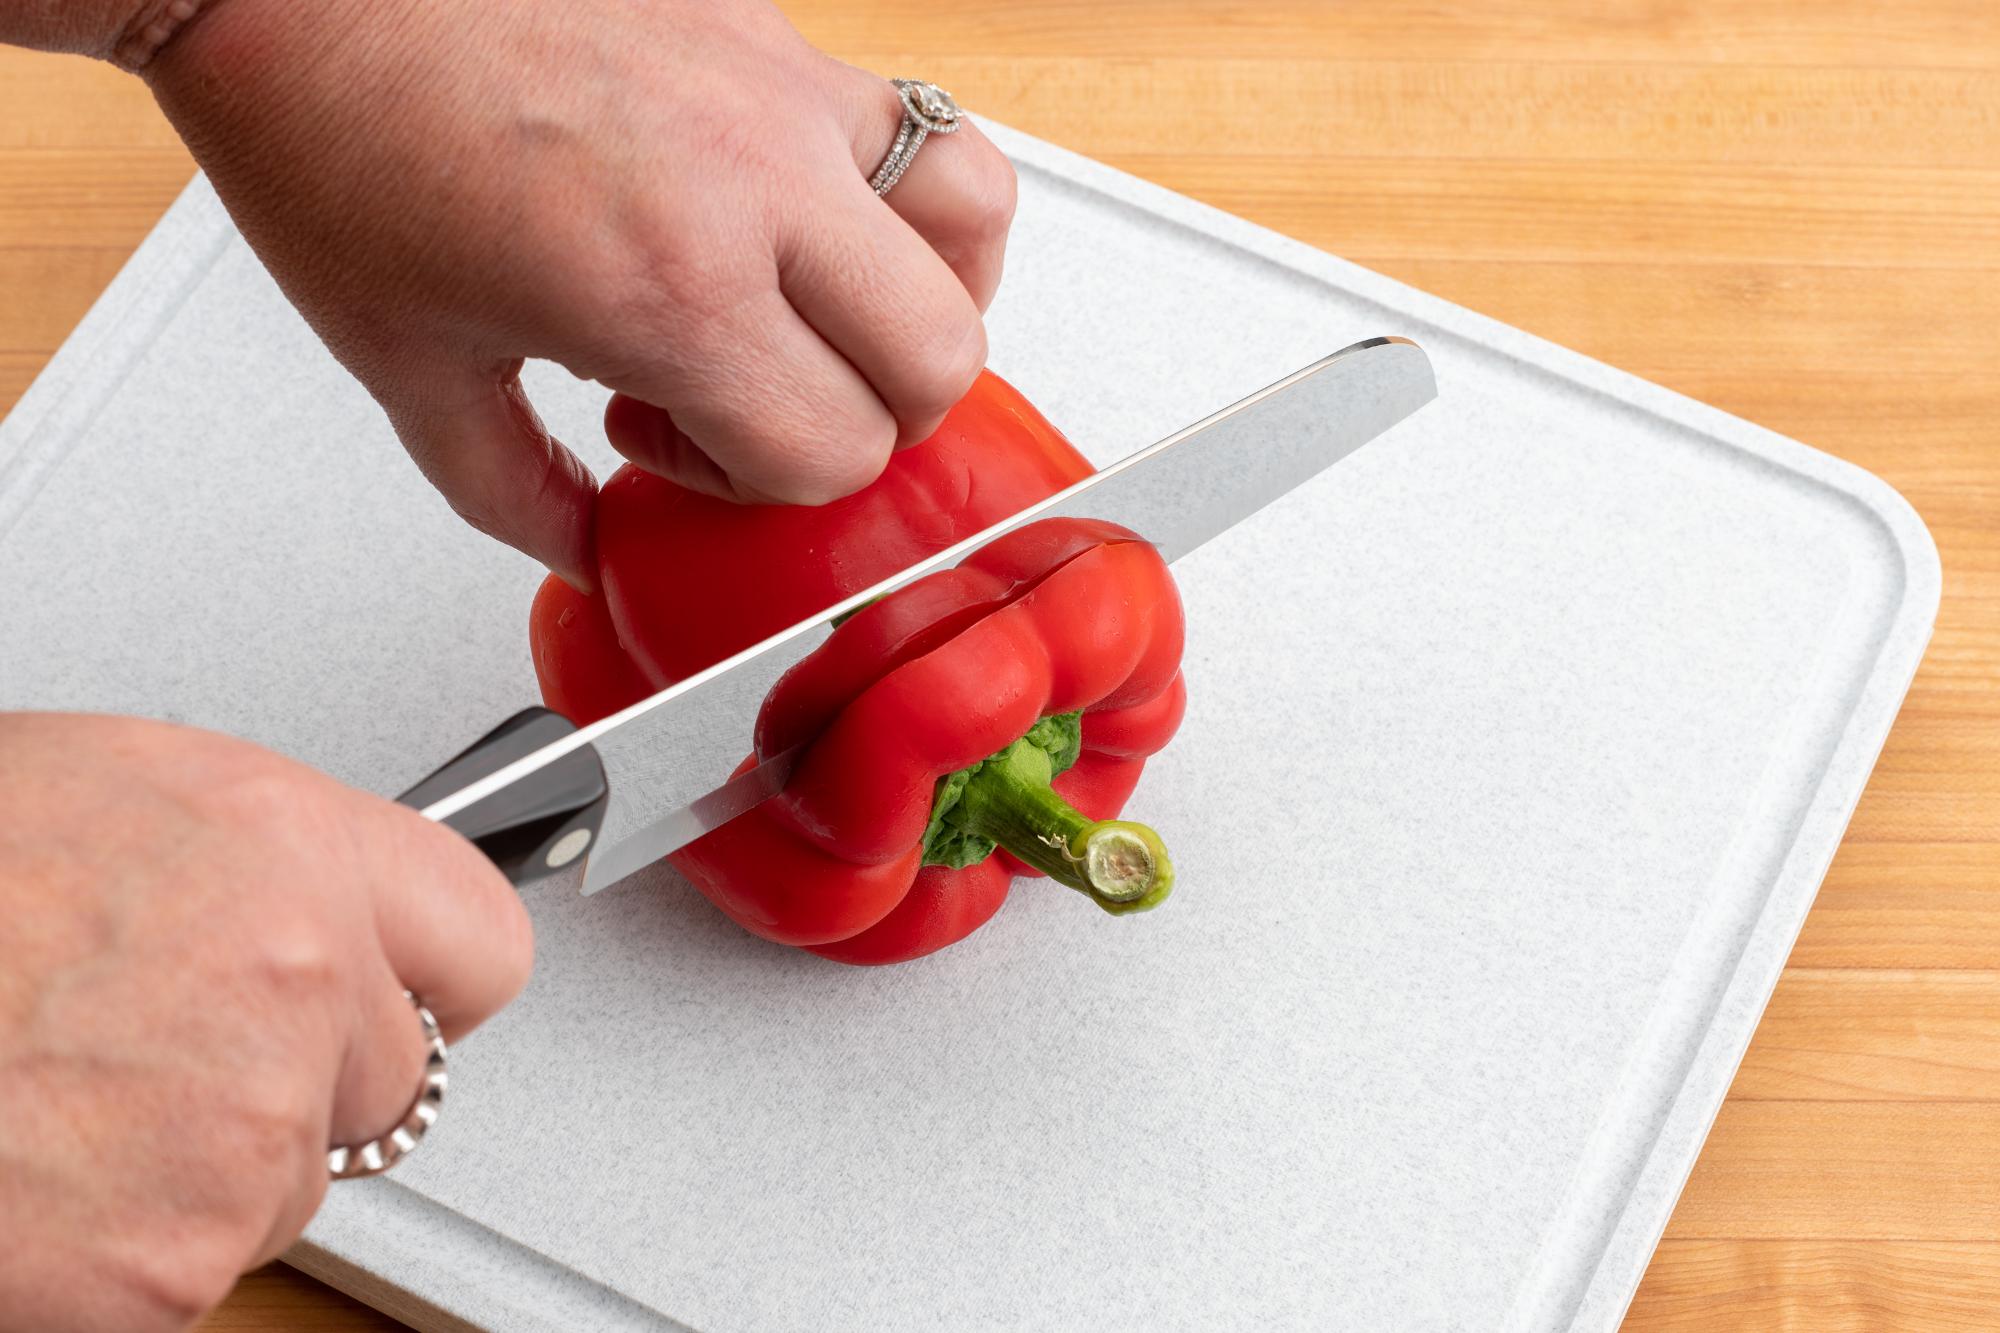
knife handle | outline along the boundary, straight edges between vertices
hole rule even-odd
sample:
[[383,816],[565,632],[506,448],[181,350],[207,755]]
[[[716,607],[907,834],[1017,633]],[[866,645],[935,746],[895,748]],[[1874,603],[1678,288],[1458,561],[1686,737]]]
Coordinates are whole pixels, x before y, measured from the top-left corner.
[[[445,818],[442,822],[468,838],[517,886],[575,863],[597,838],[608,802],[608,784],[600,759],[592,747],[585,745],[526,777]],[[397,798],[400,803],[419,810],[578,730],[564,717],[544,707],[531,707],[512,716]]]

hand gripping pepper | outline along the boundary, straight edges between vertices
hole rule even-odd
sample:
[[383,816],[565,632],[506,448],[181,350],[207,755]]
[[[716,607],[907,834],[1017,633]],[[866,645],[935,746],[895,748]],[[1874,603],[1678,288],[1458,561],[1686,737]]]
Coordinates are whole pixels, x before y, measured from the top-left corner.
[[[1155,550],[1120,528],[1064,519],[1032,525],[857,612],[779,682],[761,710],[751,762],[798,745],[804,750],[783,793],[673,855],[672,862],[727,914],[755,933],[844,961],[875,964],[917,957],[963,938],[996,912],[1014,875],[1041,872],[1082,891],[1113,913],[1144,909],[1166,897],[1173,872],[1156,833],[1116,819],[1148,756],[1169,740],[1183,713],[1181,608],[1170,577]],[[846,526],[829,523],[824,510],[736,508],[704,514],[705,574],[692,592],[673,562],[618,569],[615,552],[673,547],[674,529],[658,522],[630,542],[613,527],[639,515],[599,516],[604,598],[584,598],[551,578],[536,601],[534,652],[548,703],[582,722],[611,711],[804,617],[1062,486],[1088,466],[1005,384],[988,375],[933,438],[896,457],[890,499],[863,491]],[[735,617],[726,634],[703,622],[688,627],[707,647],[673,646],[674,625],[639,608],[727,601],[738,541],[749,541],[771,587],[733,589],[742,601],[779,608]],[[977,461],[979,486],[928,491],[933,498],[959,493],[957,508],[899,521],[913,490],[967,472]]]
[[[601,597],[584,598],[554,578],[545,581],[532,612],[531,639],[548,706],[580,722],[615,711],[789,627],[1092,473],[1089,463],[1023,397],[997,376],[985,372],[927,440],[893,454],[881,477],[860,492],[823,506],[744,506],[704,495],[632,466],[621,467],[605,484],[595,506],[594,535]],[[606,411],[606,431],[613,441],[638,441],[663,428],[658,410],[619,396]]]

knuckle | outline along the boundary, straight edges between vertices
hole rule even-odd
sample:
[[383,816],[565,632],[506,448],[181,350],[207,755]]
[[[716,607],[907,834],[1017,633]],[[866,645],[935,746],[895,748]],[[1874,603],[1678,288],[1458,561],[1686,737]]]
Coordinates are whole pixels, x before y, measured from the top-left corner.
[[748,262],[737,262],[722,239],[704,253],[693,251],[685,234],[664,234],[639,241],[629,262],[595,283],[592,299],[578,308],[590,310],[587,326],[579,331],[578,340],[600,379],[614,377],[663,359],[675,360],[688,340],[699,340],[706,328],[730,320],[749,294],[775,285],[775,278],[758,276]]
[[580,541],[578,514],[592,481],[581,463],[568,449],[545,437],[535,451],[524,451],[509,469],[493,468],[455,485],[447,500],[455,515],[475,530],[553,565],[568,554],[568,542]]
[[227,1298],[248,1255],[234,1256],[229,1247],[208,1236],[191,1243],[157,1244],[134,1247],[127,1255],[117,1284],[130,1293],[131,1303],[169,1326],[185,1326],[193,1323]]
[[246,746],[214,755],[204,771],[205,784],[196,799],[205,804],[209,813],[227,822],[224,826],[263,829],[295,828],[298,816],[308,804],[300,777],[275,757]]
[[768,245],[761,243],[751,213],[712,216],[661,205],[644,205],[618,222],[612,238],[577,247],[589,255],[561,275],[562,287],[544,305],[558,323],[564,362],[596,379],[615,378],[674,354],[683,340],[698,336],[709,324],[729,318],[750,291],[775,285]]
[[510,533],[502,518],[501,510],[493,502],[491,497],[476,489],[459,488],[446,496],[447,503],[457,517],[482,535],[510,544]]
[[478,456],[461,437],[410,431],[402,435],[405,449],[451,510],[462,521],[479,533],[503,541],[509,541],[505,510],[480,468],[466,466],[469,460]]
[[618,362],[622,345],[637,338],[650,339],[677,333],[677,313],[687,309],[701,294],[701,286],[687,275],[672,253],[670,243],[643,239],[635,243],[632,260],[594,279],[589,286],[587,300],[580,304],[598,317],[586,319],[583,332],[592,339],[590,355],[619,369]]
[[259,992],[284,1005],[303,1005],[336,994],[344,984],[346,969],[340,948],[323,924],[292,912],[281,912],[261,923],[257,943],[249,963]]
[[273,758],[254,757],[215,779],[202,796],[210,822],[238,845],[219,852],[237,872],[237,882],[266,889],[237,898],[246,946],[234,956],[238,977],[249,993],[282,1006],[318,1004],[344,984],[346,932],[338,929],[323,896],[312,889],[341,881],[351,836],[342,829],[353,810],[333,808],[299,776]]

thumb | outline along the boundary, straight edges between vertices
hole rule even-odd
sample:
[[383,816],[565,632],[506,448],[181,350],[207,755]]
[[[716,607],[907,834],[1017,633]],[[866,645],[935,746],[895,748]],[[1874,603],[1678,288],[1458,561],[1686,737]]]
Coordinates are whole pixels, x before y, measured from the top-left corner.
[[531,556],[581,590],[595,591],[595,567],[589,530],[597,483],[583,463],[547,431],[519,383],[520,359],[483,368],[467,366],[434,371],[377,395],[412,460],[457,513],[475,528]]

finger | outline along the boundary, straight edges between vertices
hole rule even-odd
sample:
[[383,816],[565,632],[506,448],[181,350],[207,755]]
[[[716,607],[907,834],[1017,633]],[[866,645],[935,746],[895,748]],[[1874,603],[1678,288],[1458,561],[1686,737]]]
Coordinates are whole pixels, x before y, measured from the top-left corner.
[[384,1136],[399,1124],[415,1100],[421,1082],[427,1051],[420,1019],[410,998],[405,995],[407,984],[383,962],[358,996],[342,1064],[335,1083],[330,1130],[331,1145],[358,1146]]
[[322,1149],[305,1152],[295,1172],[295,1184],[290,1194],[280,1203],[271,1225],[255,1250],[244,1271],[274,1260],[287,1251],[302,1233],[324,1199],[330,1180],[326,1155]]
[[421,1090],[429,1050],[420,1019],[402,983],[379,954],[367,978],[361,983],[347,1027],[323,1139],[306,1144],[289,1194],[278,1203],[277,1212],[258,1249],[252,1267],[281,1255],[304,1229],[322,1201],[330,1178],[326,1151],[334,1146],[359,1147],[384,1137],[401,1124]]
[[[374,876],[371,884],[374,925],[392,980],[377,988],[403,1006],[402,1017],[383,1021],[408,1033],[415,1030],[416,1018],[400,990],[411,990],[435,1015],[448,1041],[464,1034],[507,1004],[525,986],[532,964],[532,926],[515,890],[483,854],[457,833],[383,801],[377,807],[386,817],[367,821]],[[392,1011],[395,1005],[385,998],[378,1003]]]
[[607,439],[620,454],[654,474],[672,479],[688,489],[742,503],[755,503],[742,494],[730,478],[675,422],[668,411],[623,393],[615,393],[606,407],[605,425]]
[[590,551],[590,517],[596,486],[586,466],[546,431],[519,382],[520,360],[483,370],[469,367],[443,369],[378,394],[412,459],[454,510],[475,528],[530,555],[582,590],[595,590],[595,570]]
[[[701,328],[699,339],[679,349],[677,358],[603,381],[610,387],[656,410],[606,418],[612,445],[636,464],[693,489],[743,503],[824,504],[863,488],[879,476],[896,441],[897,423],[860,373],[799,316],[777,287],[774,277],[765,287]],[[743,368],[759,367],[754,379]]]
[[[968,118],[950,136],[929,136],[885,201],[952,269],[982,314],[990,304],[1001,280],[1006,242],[1017,204],[1017,177],[1011,162]],[[850,136],[855,164],[864,181],[874,174],[894,141],[904,109],[893,84],[866,71],[854,70],[849,108]]]
[[976,378],[986,359],[986,338],[978,309],[950,268],[912,229],[884,209],[862,181],[830,180],[793,224],[779,254],[781,289],[796,311],[863,376],[898,423],[898,444],[909,445],[928,437]]

